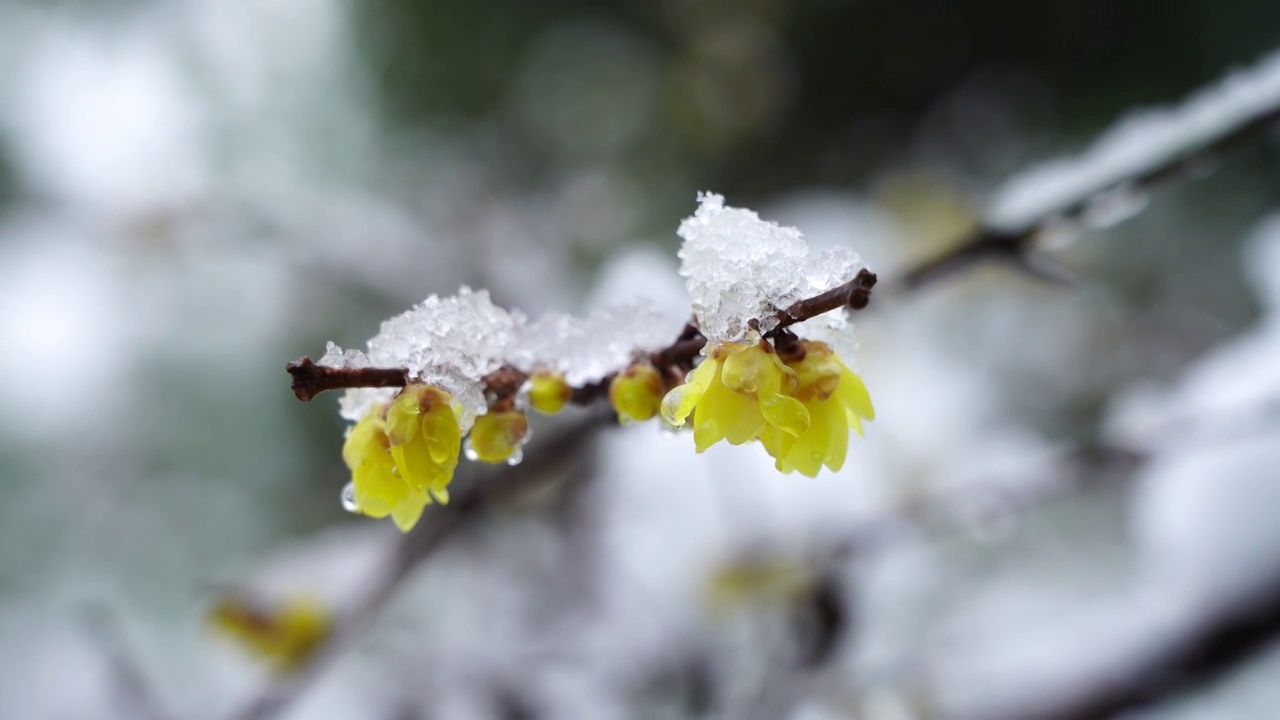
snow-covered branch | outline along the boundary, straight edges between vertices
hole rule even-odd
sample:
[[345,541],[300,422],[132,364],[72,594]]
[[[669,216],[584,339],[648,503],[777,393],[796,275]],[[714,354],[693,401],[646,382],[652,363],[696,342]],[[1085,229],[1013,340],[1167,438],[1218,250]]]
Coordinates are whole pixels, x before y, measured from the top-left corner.
[[1122,119],[1078,156],[1054,160],[1012,176],[995,192],[985,214],[983,226],[956,244],[952,249],[908,271],[900,281],[906,289],[916,288],[985,260],[1011,260],[1038,275],[1038,265],[1028,255],[1032,242],[1043,230],[1057,223],[1072,223],[1087,227],[1108,227],[1141,211],[1151,191],[1171,182],[1202,176],[1214,167],[1224,153],[1269,133],[1280,120],[1280,52],[1269,55],[1249,70],[1234,72],[1215,84],[1196,93],[1177,107],[1140,111]]
[[[408,382],[409,372],[406,368],[336,367],[318,364],[305,356],[286,365],[291,381],[291,389],[299,400],[308,402],[324,391],[355,388],[401,388]],[[861,268],[852,279],[829,290],[799,301],[776,313],[773,335],[790,326],[845,307],[854,310],[866,309],[876,280],[875,273]],[[649,361],[660,370],[681,366],[690,362],[701,352],[707,339],[691,324],[669,345],[647,354]],[[507,363],[485,376],[486,391],[499,399],[513,396],[529,377],[528,373]],[[615,370],[602,378],[574,386],[571,400],[578,404],[589,404],[602,398]]]

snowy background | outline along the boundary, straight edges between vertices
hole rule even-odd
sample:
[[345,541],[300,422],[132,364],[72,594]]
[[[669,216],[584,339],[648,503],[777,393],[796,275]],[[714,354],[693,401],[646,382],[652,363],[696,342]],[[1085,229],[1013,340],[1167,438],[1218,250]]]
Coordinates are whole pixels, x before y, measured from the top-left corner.
[[[984,213],[1017,225],[1024,169],[1080,151],[1130,109],[1174,103],[1280,45],[1280,12],[1269,2],[1168,2],[1157,18],[1138,2],[1027,3],[619,2],[244,0],[0,1],[0,372],[11,397],[0,409],[0,718],[516,718],[1044,718],[1157,656],[1194,628],[1280,580],[1280,168],[1274,131],[1199,169],[1200,179],[1146,195],[1118,195],[1087,232],[1048,232],[1044,249],[1080,278],[1058,287],[1002,266],[968,269],[908,293],[892,280],[964,235]],[[779,477],[760,447],[715,447],[703,455],[647,425],[585,437],[563,481],[470,518],[302,683],[285,686],[204,628],[203,613],[224,593],[317,596],[341,611],[360,601],[401,539],[392,526],[342,512],[341,421],[334,396],[303,406],[290,395],[284,362],[323,353],[325,339],[359,347],[387,316],[466,283],[532,315],[648,296],[680,324],[689,302],[676,271],[677,227],[703,189],[801,230],[814,246],[851,245],[883,281],[858,323],[859,366],[880,414],[837,475]],[[1280,715],[1280,644],[1267,643],[1208,682],[1175,682],[1135,718],[1274,718]],[[772,567],[769,581],[726,599],[709,590],[727,568]],[[1102,173],[1126,163],[1101,144],[1078,165]],[[529,451],[556,433],[552,423],[535,423]],[[289,701],[263,711],[264,692]]]

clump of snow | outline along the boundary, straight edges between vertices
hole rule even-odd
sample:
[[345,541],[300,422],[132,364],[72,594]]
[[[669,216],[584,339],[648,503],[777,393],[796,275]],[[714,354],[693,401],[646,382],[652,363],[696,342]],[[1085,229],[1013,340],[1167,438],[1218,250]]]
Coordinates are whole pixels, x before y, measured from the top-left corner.
[[1123,186],[1127,179],[1137,177],[1168,159],[1188,156],[1228,133],[1256,120],[1280,105],[1280,51],[1269,55],[1251,69],[1232,73],[1218,83],[1197,93],[1175,108],[1140,111],[1123,119],[1078,157],[1058,159],[1013,176],[996,192],[985,217],[990,226],[1013,231],[1021,230],[1055,214],[1064,212],[1077,202],[1117,188],[1122,195],[1103,198],[1109,207],[1095,215],[1087,207],[1085,221],[1108,225],[1141,209],[1146,202],[1141,193]]
[[[434,295],[412,309],[384,322],[378,335],[371,339],[366,352],[329,343],[318,365],[342,369],[377,367],[408,369],[411,379],[439,386],[453,394],[463,406],[462,429],[468,429],[476,416],[487,412],[483,377],[507,363],[526,371],[549,369],[561,371],[572,385],[581,385],[627,366],[637,354],[650,352],[671,343],[678,331],[656,304],[639,300],[600,309],[583,318],[559,312],[548,312],[532,323],[521,313],[508,311],[493,304],[487,291],[474,291],[464,286],[456,296],[442,298]],[[355,422],[373,406],[389,401],[398,391],[394,388],[349,388],[340,402],[341,416]]]
[[[331,342],[321,364],[331,367],[373,367],[406,368],[411,379],[435,385],[453,394],[463,407],[462,427],[465,431],[486,408],[483,377],[498,368],[513,349],[517,327],[525,322],[522,315],[511,313],[493,304],[487,291],[473,291],[464,285],[457,295],[443,298],[433,295],[415,307],[382,323],[379,334],[368,342],[368,352],[345,351]],[[353,389],[347,391],[340,405],[343,418],[356,422],[373,404],[388,401],[395,393],[395,389]]]
[[579,385],[598,379],[627,365],[637,354],[654,351],[670,343],[680,328],[671,326],[661,308],[648,301],[636,300],[629,303],[615,305],[599,309],[584,318],[553,311],[522,327],[510,361],[522,370],[550,369],[563,373],[570,384]]
[[684,242],[680,251],[681,273],[685,278],[699,328],[711,341],[737,341],[747,337],[749,321],[759,320],[761,333],[776,327],[775,313],[797,301],[848,281],[863,266],[857,254],[843,247],[828,248],[812,255],[799,230],[762,220],[754,211],[724,206],[724,197],[710,193],[700,193],[697,213],[682,222],[678,231]]

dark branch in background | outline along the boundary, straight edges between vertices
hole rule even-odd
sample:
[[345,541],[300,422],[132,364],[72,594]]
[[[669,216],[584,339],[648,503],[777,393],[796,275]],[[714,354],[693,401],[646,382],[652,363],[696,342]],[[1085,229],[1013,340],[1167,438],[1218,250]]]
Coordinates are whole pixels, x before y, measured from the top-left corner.
[[1280,634],[1280,568],[1271,568],[1276,577],[1252,594],[1212,613],[1168,640],[1164,646],[1147,657],[1113,674],[1103,682],[1089,685],[1063,697],[1042,699],[1038,706],[1016,708],[1004,714],[984,716],[993,720],[1105,720],[1162,703],[1200,688],[1222,677],[1273,645]]
[[1019,266],[1033,274],[1057,280],[1060,273],[1055,269],[1040,273],[1044,268],[1030,253],[1035,237],[1052,223],[1060,220],[1079,221],[1099,198],[1114,190],[1125,188],[1144,194],[1167,184],[1192,178],[1202,174],[1204,168],[1225,153],[1259,138],[1275,127],[1280,120],[1280,107],[1274,107],[1235,127],[1228,129],[1217,138],[1181,153],[1173,153],[1163,160],[1129,177],[1116,178],[1089,188],[1078,197],[1059,206],[1017,229],[1004,229],[988,226],[980,228],[961,240],[951,249],[907,271],[898,281],[903,290],[910,291],[932,282],[960,272],[980,262],[1005,261]]
[[332,633],[298,673],[267,688],[232,716],[238,720],[266,720],[283,714],[339,656],[354,644],[377,616],[405,578],[425,560],[435,554],[488,509],[564,476],[565,470],[580,461],[590,444],[587,440],[599,430],[613,424],[613,413],[597,410],[564,425],[541,442],[532,444],[520,466],[488,468],[469,478],[458,478],[450,504],[429,506],[417,526],[392,545],[375,578],[369,582],[352,606],[341,610]]
[[167,720],[169,714],[161,708],[161,704],[133,648],[128,641],[119,617],[105,605],[93,603],[79,608],[79,617],[89,638],[102,654],[115,703],[113,709],[122,717],[136,718],[140,720]]
[[[318,365],[306,356],[288,364],[286,368],[292,379],[291,386],[296,397],[305,403],[326,390],[367,387],[403,387],[408,381],[408,370],[401,368],[334,368]],[[811,298],[799,301],[777,314],[778,324],[775,333],[792,325],[843,307],[858,310],[866,308],[877,277],[871,272],[863,268],[848,282]],[[688,325],[671,345],[649,354],[647,360],[663,372],[676,371],[675,378],[681,377],[704,347],[707,339],[692,325]],[[486,387],[494,402],[510,401],[528,378],[527,374],[509,365],[505,365],[484,378]],[[587,405],[604,398],[613,374],[575,389],[571,398],[575,404]]]
[[[1219,679],[1280,641],[1280,567],[1260,569],[1263,577],[1270,571],[1270,582],[1260,582],[1249,594],[1213,608],[1181,629],[1143,659],[1112,674],[1105,682],[1088,684],[1063,693],[1030,697],[1005,707],[983,709],[982,720],[1108,720],[1194,692]],[[1019,482],[981,482],[905,504],[883,515],[858,524],[829,548],[831,564],[888,551],[902,542],[931,531],[937,534],[969,525],[984,512],[1012,516],[1034,507],[1038,508],[1114,479],[1130,477],[1134,468],[1147,460],[1146,454],[1111,444],[1086,443],[1056,458],[1040,471],[1031,473]]]

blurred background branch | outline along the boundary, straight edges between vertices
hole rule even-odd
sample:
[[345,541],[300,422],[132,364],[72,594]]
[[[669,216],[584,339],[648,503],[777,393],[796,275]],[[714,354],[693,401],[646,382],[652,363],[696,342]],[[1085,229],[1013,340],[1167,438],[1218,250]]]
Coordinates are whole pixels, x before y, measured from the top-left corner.
[[238,720],[266,720],[286,713],[294,701],[333,663],[337,656],[356,644],[403,581],[420,565],[485,513],[519,495],[537,493],[541,484],[558,483],[566,493],[575,485],[571,478],[583,479],[591,475],[582,466],[591,462],[587,455],[592,447],[594,434],[616,422],[612,410],[596,407],[579,418],[566,422],[551,435],[529,449],[523,462],[515,467],[490,467],[470,473],[468,477],[460,479],[450,504],[430,506],[417,526],[391,546],[377,573],[351,605],[338,609],[336,628],[314,654],[286,680],[268,686],[262,694],[250,700],[232,716]]

